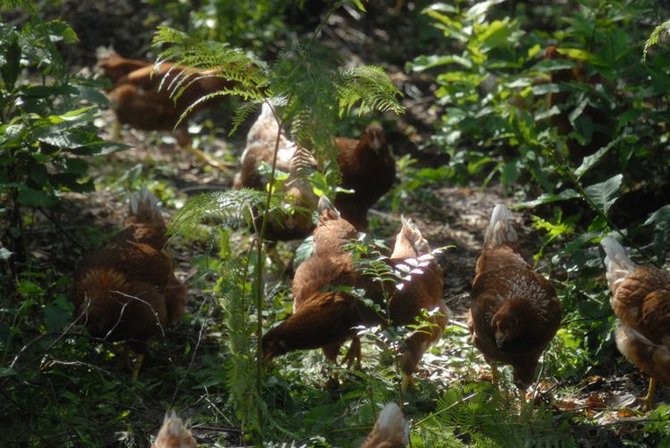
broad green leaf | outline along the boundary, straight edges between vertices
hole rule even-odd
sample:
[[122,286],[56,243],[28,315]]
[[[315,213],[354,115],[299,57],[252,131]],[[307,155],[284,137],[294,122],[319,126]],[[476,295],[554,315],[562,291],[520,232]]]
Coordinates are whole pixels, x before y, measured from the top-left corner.
[[25,298],[35,295],[39,294],[44,291],[41,286],[29,280],[22,280],[19,282],[18,293]]
[[474,4],[466,13],[466,18],[468,21],[472,21],[476,22],[482,18],[488,13],[489,9],[498,4],[503,2],[505,0],[488,0],[484,1],[480,1]]
[[535,95],[545,95],[549,93],[555,93],[560,92],[560,85],[553,83],[544,84],[535,86],[534,85],[531,92]]
[[477,37],[483,46],[485,45],[487,49],[492,49],[506,44],[512,32],[509,26],[509,20],[495,20],[489,24],[484,31]]
[[623,177],[623,174],[618,174],[603,182],[586,187],[585,190],[590,199],[606,214],[610,208],[619,197],[619,192]]
[[599,161],[601,160],[604,155],[608,153],[610,149],[616,145],[621,139],[621,137],[617,137],[616,139],[612,141],[607,145],[601,148],[593,154],[585,157],[584,158],[581,165],[575,170],[575,175],[579,178],[595,165]]
[[648,217],[644,224],[645,225],[652,225],[658,226],[663,225],[668,226],[670,223],[670,205],[665,205],[657,210]]
[[571,124],[575,125],[575,121],[581,116],[584,110],[589,103],[588,98],[583,98],[575,107],[570,113],[568,117]]
[[516,208],[533,208],[538,206],[555,202],[579,198],[580,196],[578,192],[574,190],[570,189],[566,189],[558,194],[551,194],[547,193],[543,194],[534,200],[522,202],[518,204]]
[[59,295],[56,299],[47,305],[44,309],[45,324],[47,332],[52,333],[62,330],[71,320],[72,314],[74,310],[73,304],[63,296]]
[[126,144],[101,140],[97,138],[93,141],[89,142],[75,148],[69,148],[69,153],[80,155],[106,155],[129,149],[131,146]]
[[559,54],[573,60],[582,61],[595,66],[607,66],[606,62],[600,57],[595,54],[581,49],[575,48],[558,48],[557,50]]
[[51,207],[57,204],[57,200],[54,196],[38,190],[35,190],[26,186],[20,189],[17,200],[20,204],[28,206],[39,207]]
[[470,69],[472,68],[472,61],[459,55],[435,56],[437,55],[423,56],[424,55],[416,57],[413,61],[407,63],[406,66],[407,70],[421,71],[436,67],[443,65],[453,64],[457,64],[465,68]]

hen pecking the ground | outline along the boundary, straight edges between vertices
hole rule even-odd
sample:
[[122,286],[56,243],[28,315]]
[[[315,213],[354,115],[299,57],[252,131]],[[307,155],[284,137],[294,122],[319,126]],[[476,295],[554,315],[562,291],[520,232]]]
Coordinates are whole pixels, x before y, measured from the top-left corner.
[[116,117],[113,139],[120,140],[121,124],[127,124],[134,128],[144,130],[173,131],[178,144],[202,160],[218,168],[223,166],[203,152],[191,146],[192,140],[188,130],[188,120],[181,117],[217,105],[224,97],[220,95],[204,98],[211,94],[224,91],[232,87],[234,83],[219,76],[213,71],[199,71],[193,68],[165,62],[156,65],[152,62],[125,58],[112,50],[98,52],[98,67],[104,76],[112,80],[112,86],[107,93],[110,106]]
[[178,320],[183,314],[186,301],[186,288],[175,278],[173,259],[163,250],[167,240],[165,223],[156,205],[158,200],[145,189],[130,198],[130,211],[122,230],[112,237],[103,247],[88,254],[81,263],[75,275],[74,301],[79,322],[86,326],[92,336],[109,341],[122,341],[137,354],[137,362],[133,369],[132,378],[136,380],[146,349],[146,341],[162,332],[166,326]]
[[[334,211],[322,212],[322,220],[315,232],[313,255],[298,268],[294,280],[294,314],[277,326],[268,331],[263,338],[264,358],[269,359],[296,350],[323,348],[327,358],[336,361],[340,348],[349,338],[353,341],[345,360],[360,366],[360,342],[356,333],[359,326],[390,325],[404,326],[417,323],[417,319],[424,319],[425,325],[410,334],[401,345],[400,366],[403,373],[403,388],[407,387],[423,354],[442,334],[447,322],[448,310],[443,300],[442,275],[428,244],[411,222],[403,219],[402,229],[397,235],[393,253],[384,261],[399,277],[397,282],[389,280],[379,283],[355,271],[352,255],[343,246],[344,242],[356,236],[355,228]],[[347,287],[364,288],[367,297],[374,301],[381,310],[389,309],[389,316],[384,316],[358,298],[341,289]]]

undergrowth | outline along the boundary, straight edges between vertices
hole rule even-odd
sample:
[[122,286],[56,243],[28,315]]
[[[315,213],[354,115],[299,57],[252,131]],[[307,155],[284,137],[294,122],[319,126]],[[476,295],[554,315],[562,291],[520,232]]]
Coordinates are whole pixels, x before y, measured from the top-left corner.
[[[328,364],[320,352],[295,352],[261,366],[258,340],[263,331],[292,313],[289,287],[266,255],[262,231],[250,236],[251,212],[260,210],[265,220],[287,210],[280,188],[285,179],[270,165],[267,191],[218,191],[187,198],[173,181],[179,170],[158,161],[124,164],[107,156],[126,147],[100,140],[93,125],[101,99],[96,82],[68,74],[58,55],[58,45],[75,43],[74,31],[61,21],[41,22],[37,16],[21,30],[3,22],[0,43],[1,92],[0,161],[1,298],[0,307],[0,444],[35,446],[147,446],[167,409],[174,409],[191,422],[201,442],[213,446],[359,446],[385,402],[398,400],[411,420],[412,447],[543,447],[602,446],[670,446],[670,411],[664,403],[647,415],[626,414],[611,422],[589,387],[612,377],[617,390],[640,386],[644,380],[617,354],[612,337],[614,323],[596,242],[612,230],[621,234],[640,262],[662,264],[666,261],[670,216],[666,198],[668,163],[666,114],[668,86],[666,33],[668,10],[658,2],[582,1],[545,6],[524,2],[438,2],[421,11],[445,36],[439,53],[415,57],[407,66],[434,81],[438,124],[430,144],[450,160],[443,166],[424,166],[408,155],[396,157],[400,179],[381,206],[397,215],[411,204],[437,203],[437,185],[466,185],[487,188],[498,184],[533,216],[535,266],[553,280],[563,307],[563,325],[542,359],[537,394],[526,404],[510,389],[507,369],[500,389],[483,380],[487,371],[480,353],[472,347],[464,316],[456,316],[439,343],[426,353],[414,388],[400,397],[395,357],[403,331],[378,327],[362,330],[364,365],[359,372]],[[351,67],[319,43],[329,24],[324,18],[308,37],[288,36],[274,57],[256,56],[235,46],[252,40],[257,51],[277,36],[291,35],[273,13],[285,2],[242,5],[229,17],[224,2],[205,2],[189,11],[185,2],[166,2],[165,8],[176,12],[171,25],[188,22],[189,33],[161,26],[154,37],[161,59],[182,62],[237,81],[235,86],[214,95],[235,95],[247,102],[238,109],[232,126],[242,126],[263,103],[273,105],[276,121],[323,162],[324,173],[309,173],[313,190],[333,198],[338,178],[330,141],[345,115],[362,116],[370,112],[402,113],[400,93],[380,66]],[[118,345],[94,339],[72,321],[71,287],[73,267],[87,249],[101,244],[114,230],[85,225],[79,209],[77,222],[60,224],[56,218],[67,211],[67,198],[97,190],[117,202],[146,185],[172,215],[170,245],[183,255],[176,261],[186,273],[191,298],[185,319],[152,344],[138,382],[129,382]],[[398,274],[383,270],[383,248],[374,247],[372,261],[367,239],[352,247],[369,273],[395,280]],[[49,216],[57,223],[55,234],[76,235],[57,243],[36,231],[52,225]],[[549,45],[558,47],[561,58],[544,57]],[[247,23],[268,24],[240,37]],[[561,79],[573,68],[583,71],[579,79]],[[179,80],[167,88],[177,97],[184,86]],[[346,7],[363,15],[360,2],[346,1]],[[26,1],[3,2],[3,7],[30,6]],[[309,254],[310,242],[300,246],[298,259]],[[292,255],[296,246],[284,245],[279,250]],[[231,28],[214,27],[231,19]]]

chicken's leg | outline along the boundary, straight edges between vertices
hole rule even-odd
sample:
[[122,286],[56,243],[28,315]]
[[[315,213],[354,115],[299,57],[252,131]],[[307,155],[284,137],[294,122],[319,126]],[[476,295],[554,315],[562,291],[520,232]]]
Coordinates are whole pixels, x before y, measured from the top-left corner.
[[491,370],[491,376],[493,384],[499,385],[501,380],[501,377],[499,372],[495,364],[490,364]]
[[656,387],[656,381],[654,377],[650,377],[647,395],[643,398],[643,410],[648,411],[652,408],[653,404]]
[[121,122],[117,119],[115,118],[112,123],[112,140],[117,142],[121,140],[121,134],[122,126]]
[[401,390],[402,394],[405,394],[409,388],[413,385],[413,378],[411,374],[405,373],[403,371],[401,382]]
[[342,361],[342,364],[346,363],[348,369],[351,369],[353,365],[358,370],[362,370],[361,361],[362,356],[361,351],[361,342],[359,336],[353,336],[350,346],[345,356]]

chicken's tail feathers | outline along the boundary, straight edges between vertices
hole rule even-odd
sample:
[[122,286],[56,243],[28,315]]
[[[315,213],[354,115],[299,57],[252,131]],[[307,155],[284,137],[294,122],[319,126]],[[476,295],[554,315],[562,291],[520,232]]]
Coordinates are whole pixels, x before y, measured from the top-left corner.
[[135,193],[130,196],[129,201],[130,215],[135,217],[139,222],[154,223],[164,223],[158,204],[159,200],[144,186],[140,191]]
[[317,209],[321,220],[331,220],[339,219],[341,215],[339,211],[326,196],[321,196],[318,201]]
[[96,49],[96,57],[99,62],[114,56],[118,56],[118,54],[114,49],[112,46],[98,46]]
[[155,440],[151,448],[194,448],[198,446],[191,432],[173,410],[165,414],[163,423]]
[[378,418],[373,429],[364,443],[360,448],[371,448],[381,446],[407,446],[409,439],[409,423],[405,418],[402,411],[398,405],[394,402],[390,402],[385,405]]
[[401,215],[401,221],[402,227],[398,237],[403,238],[414,248],[417,256],[426,254],[431,252],[430,244],[428,242],[423,236],[417,225],[413,223],[411,219]]
[[484,244],[490,246],[500,246],[506,244],[515,243],[518,239],[517,233],[514,228],[511,222],[511,215],[505,204],[497,204],[492,212],[490,222],[486,230]]
[[610,290],[614,293],[619,285],[629,273],[630,273],[637,267],[629,257],[624,247],[618,241],[611,237],[607,236],[601,240],[601,245],[605,252],[604,262],[606,267],[606,276]]

